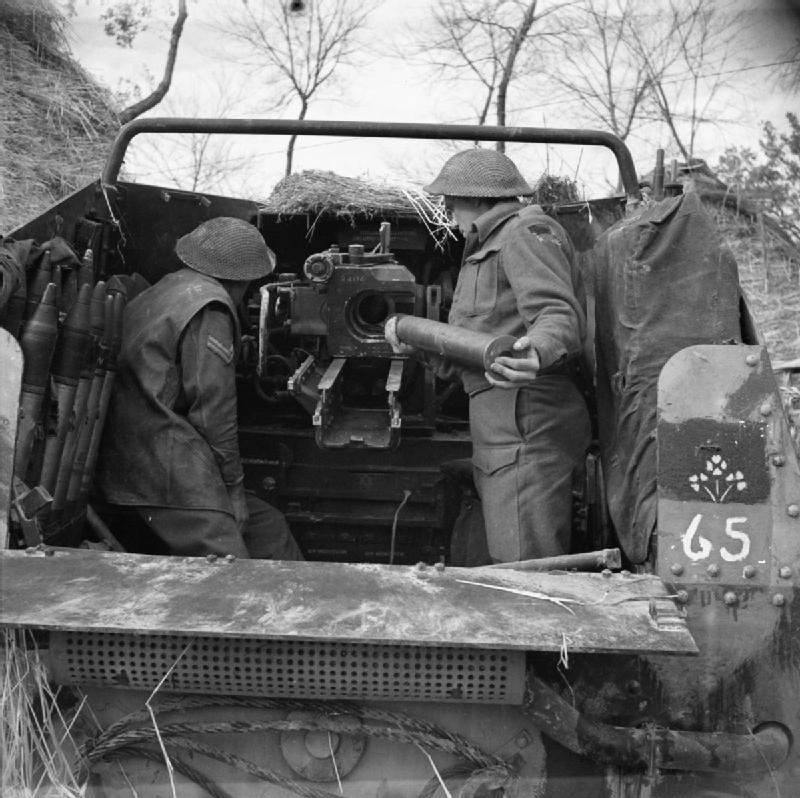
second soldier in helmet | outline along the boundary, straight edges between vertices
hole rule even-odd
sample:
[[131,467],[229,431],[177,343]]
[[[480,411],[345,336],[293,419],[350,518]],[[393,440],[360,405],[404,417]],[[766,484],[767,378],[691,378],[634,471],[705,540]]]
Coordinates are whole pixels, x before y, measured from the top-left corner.
[[257,228],[238,218],[220,217],[208,220],[178,240],[175,250],[184,268],[168,274],[130,302],[126,308],[118,372],[96,474],[98,493],[117,513],[138,516],[172,554],[188,556],[217,555],[285,559],[303,559],[281,512],[245,491],[237,435],[235,359],[240,337],[236,305],[242,301],[249,282],[271,273],[275,259]]

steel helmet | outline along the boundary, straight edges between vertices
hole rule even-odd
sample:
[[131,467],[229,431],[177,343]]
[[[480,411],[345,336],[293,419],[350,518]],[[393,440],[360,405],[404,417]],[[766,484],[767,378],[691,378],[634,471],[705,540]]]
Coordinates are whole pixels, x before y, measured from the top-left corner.
[[458,197],[495,198],[508,198],[533,194],[534,190],[525,180],[512,160],[505,155],[493,149],[473,148],[455,154],[447,160],[437,177],[423,189],[429,193]]
[[260,232],[251,224],[239,218],[229,217],[217,217],[204,222],[177,241],[175,252],[185,265],[201,273],[223,280],[248,281],[263,277],[272,272],[275,265],[274,253],[267,246]]

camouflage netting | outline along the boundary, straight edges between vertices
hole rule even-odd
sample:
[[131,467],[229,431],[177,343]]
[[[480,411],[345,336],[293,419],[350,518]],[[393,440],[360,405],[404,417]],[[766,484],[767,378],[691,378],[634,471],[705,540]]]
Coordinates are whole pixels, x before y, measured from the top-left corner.
[[4,134],[0,141],[0,234],[9,231],[99,175],[111,140],[119,126],[109,92],[97,84],[72,58],[66,44],[64,19],[52,0],[4,0],[0,4],[0,54],[3,79],[0,83],[0,105],[2,109]]
[[580,202],[577,183],[567,177],[562,177],[550,174],[543,174],[533,185],[535,193],[531,198],[532,202],[543,205]]

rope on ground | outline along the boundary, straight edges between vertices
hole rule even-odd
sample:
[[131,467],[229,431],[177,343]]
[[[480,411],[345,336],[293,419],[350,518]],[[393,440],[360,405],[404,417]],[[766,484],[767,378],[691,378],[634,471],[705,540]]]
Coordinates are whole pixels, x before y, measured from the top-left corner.
[[[292,699],[198,696],[159,700],[153,711],[159,716],[178,711],[183,712],[223,706],[286,711],[295,710],[312,711],[321,716],[315,719],[254,721],[203,721],[167,723],[158,726],[159,734],[170,756],[176,748],[195,752],[226,763],[265,781],[282,786],[305,798],[335,798],[332,794],[305,785],[263,768],[230,752],[190,739],[185,735],[272,732],[320,731],[363,735],[427,748],[456,756],[468,762],[442,772],[447,779],[456,774],[469,776],[488,769],[506,774],[508,779],[515,779],[514,770],[500,758],[481,750],[465,737],[448,731],[432,723],[400,713],[343,702],[323,702]],[[145,725],[153,719],[148,709],[129,714],[110,726],[82,749],[78,767],[88,770],[97,761],[130,753],[159,761],[164,759],[146,746],[157,742],[153,725]],[[224,791],[180,758],[176,770],[203,788],[214,798],[228,798]],[[355,715],[358,719],[386,724],[381,726],[366,723],[354,729],[351,719]],[[423,788],[420,798],[427,798],[439,783]]]
[[[353,725],[330,719],[298,720],[204,722],[167,724],[158,728],[162,738],[191,734],[230,734],[269,731],[288,732],[307,731],[320,731],[353,734]],[[474,747],[466,751],[450,739],[424,732],[410,732],[404,729],[363,725],[358,728],[357,734],[413,745],[420,744],[432,749],[466,758],[479,767],[485,767],[488,762],[504,764],[501,760],[479,751],[476,757]],[[89,752],[87,758],[90,762],[102,757],[119,746],[151,740],[155,733],[153,729],[139,728],[122,732],[114,738],[96,746]]]
[[441,770],[438,775],[433,776],[425,785],[419,794],[417,798],[432,798],[440,788],[440,779],[446,781],[455,778],[467,778],[474,771],[469,767],[462,765],[455,766]]
[[[180,749],[200,754],[222,762],[262,780],[285,788],[304,798],[343,798],[332,793],[302,784],[275,772],[259,767],[255,763],[219,748],[182,737],[171,737],[165,742],[175,769],[207,791],[214,798],[232,798],[229,794],[201,773],[187,764],[184,760],[176,755],[174,749]],[[163,759],[156,750],[137,745],[131,745],[116,749],[113,753],[114,757],[131,754],[141,756],[163,764]]]
[[[162,698],[155,710],[160,715],[173,711],[228,706],[286,711],[310,711],[326,715],[334,721],[337,715],[354,715],[362,719],[381,722],[405,731],[412,736],[415,732],[448,741],[457,754],[482,767],[504,764],[503,760],[483,751],[462,735],[447,730],[433,723],[401,713],[363,706],[347,702],[327,702],[280,698],[194,696],[174,699]],[[81,752],[83,756],[121,732],[151,719],[148,711],[142,710],[124,717],[110,726]],[[339,728],[334,730],[347,732],[352,730]]]

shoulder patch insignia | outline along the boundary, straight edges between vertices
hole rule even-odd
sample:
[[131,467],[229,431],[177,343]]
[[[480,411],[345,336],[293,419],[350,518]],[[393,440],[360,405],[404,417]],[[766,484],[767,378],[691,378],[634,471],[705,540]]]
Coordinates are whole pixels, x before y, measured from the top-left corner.
[[214,336],[209,335],[207,339],[206,345],[208,349],[223,360],[227,364],[232,362],[234,355],[234,346],[231,344],[230,346],[226,346]]
[[548,226],[534,223],[528,227],[529,231],[534,234],[541,243],[554,245],[560,249],[563,249],[561,242],[555,233]]

